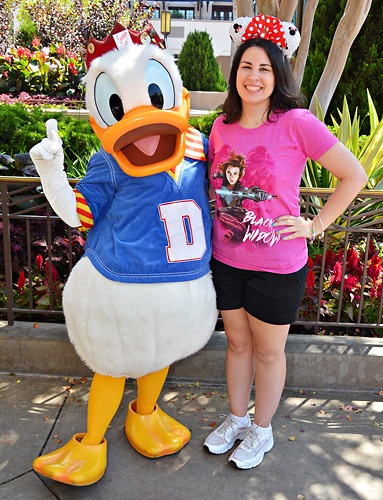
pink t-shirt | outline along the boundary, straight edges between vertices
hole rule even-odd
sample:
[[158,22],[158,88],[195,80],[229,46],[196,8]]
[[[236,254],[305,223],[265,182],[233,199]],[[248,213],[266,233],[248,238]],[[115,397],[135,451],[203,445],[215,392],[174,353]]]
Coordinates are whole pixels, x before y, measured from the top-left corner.
[[316,161],[338,141],[328,128],[306,109],[294,109],[279,115],[278,121],[267,122],[255,129],[245,129],[237,123],[224,125],[222,115],[214,122],[209,141],[208,161],[212,162],[211,183],[216,193],[216,207],[213,230],[213,256],[219,261],[238,268],[286,274],[295,272],[302,268],[307,261],[307,246],[305,238],[297,238],[290,240],[282,240],[281,236],[276,234],[276,229],[272,225],[276,217],[289,214],[300,216],[299,197],[299,187],[303,171],[308,157]]

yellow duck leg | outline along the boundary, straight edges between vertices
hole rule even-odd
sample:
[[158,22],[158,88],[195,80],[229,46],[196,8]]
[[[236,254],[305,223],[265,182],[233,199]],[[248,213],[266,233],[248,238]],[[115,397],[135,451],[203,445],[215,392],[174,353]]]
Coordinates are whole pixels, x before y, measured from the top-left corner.
[[54,452],[37,458],[33,464],[34,470],[57,481],[78,486],[90,485],[98,481],[104,474],[107,462],[107,444],[104,434],[119,406],[122,398],[125,384],[125,377],[117,378],[95,374],[93,380],[89,396],[88,411],[87,433],[76,434],[66,445]]
[[150,458],[155,458],[175,453],[179,451],[190,439],[191,435],[188,429],[163,412],[156,403],[162,388],[168,372],[168,367],[157,372],[152,373],[137,379],[137,400],[130,402],[125,424],[126,435],[129,441],[136,450],[143,455]]

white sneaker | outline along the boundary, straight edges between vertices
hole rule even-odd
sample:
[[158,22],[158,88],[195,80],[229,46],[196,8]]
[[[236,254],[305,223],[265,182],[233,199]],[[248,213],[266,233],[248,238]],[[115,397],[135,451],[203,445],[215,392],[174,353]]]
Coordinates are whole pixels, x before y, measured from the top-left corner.
[[229,461],[233,461],[239,469],[249,469],[258,466],[262,461],[265,453],[270,451],[273,447],[274,443],[272,432],[268,436],[263,436],[257,433],[253,426],[247,433],[247,434],[242,442],[229,458]]
[[251,423],[249,414],[247,414],[247,423],[244,425],[235,420],[229,415],[222,424],[207,437],[204,443],[211,453],[218,454],[224,453],[233,447],[234,444],[237,439],[243,439],[251,427]]

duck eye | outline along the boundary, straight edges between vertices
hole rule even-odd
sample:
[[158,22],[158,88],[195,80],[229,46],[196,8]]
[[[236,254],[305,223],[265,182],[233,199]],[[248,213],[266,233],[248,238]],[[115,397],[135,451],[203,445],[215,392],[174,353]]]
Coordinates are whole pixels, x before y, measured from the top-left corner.
[[146,69],[146,83],[149,96],[153,106],[159,109],[170,109],[174,107],[175,99],[175,92],[172,79],[167,69],[159,62],[153,59],[148,62]]
[[111,78],[105,73],[100,73],[97,78],[95,83],[94,92],[95,103],[101,118],[106,124],[108,126],[110,126],[122,119],[124,115],[124,111],[122,101],[117,89]]

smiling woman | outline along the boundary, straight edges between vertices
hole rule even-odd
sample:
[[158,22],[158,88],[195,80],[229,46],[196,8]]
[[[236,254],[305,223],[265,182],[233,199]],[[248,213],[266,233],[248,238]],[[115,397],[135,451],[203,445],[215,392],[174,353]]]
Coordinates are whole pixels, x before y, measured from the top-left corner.
[[[303,294],[307,275],[307,239],[312,240],[341,214],[366,182],[366,174],[357,160],[315,116],[303,108],[304,100],[294,79],[289,59],[300,38],[296,28],[268,15],[236,19],[229,32],[238,46],[231,69],[228,96],[223,106],[223,115],[214,122],[210,138],[208,159],[211,163],[211,184],[216,194],[216,210],[213,229],[213,256],[211,264],[218,305],[223,321],[228,342],[226,359],[227,379],[231,413],[222,425],[207,437],[204,444],[213,453],[223,453],[232,448],[237,439],[244,440],[229,458],[242,470],[258,466],[274,444],[271,421],[279,403],[286,376],[285,344],[290,325],[295,321]],[[300,216],[299,195],[300,180],[308,157],[315,159],[339,179],[338,187],[317,216],[311,221]],[[223,179],[222,166],[235,156],[242,156],[246,169],[235,190],[228,190],[234,171]],[[252,425],[248,412],[249,398],[253,380],[255,384],[255,411]]]
[[241,58],[237,73],[236,84],[237,90],[242,102],[242,111],[239,123],[245,128],[255,128],[263,123],[267,118],[267,112],[270,106],[270,97],[274,90],[275,84],[275,79],[272,65],[268,56],[264,49],[255,46],[249,48]]

